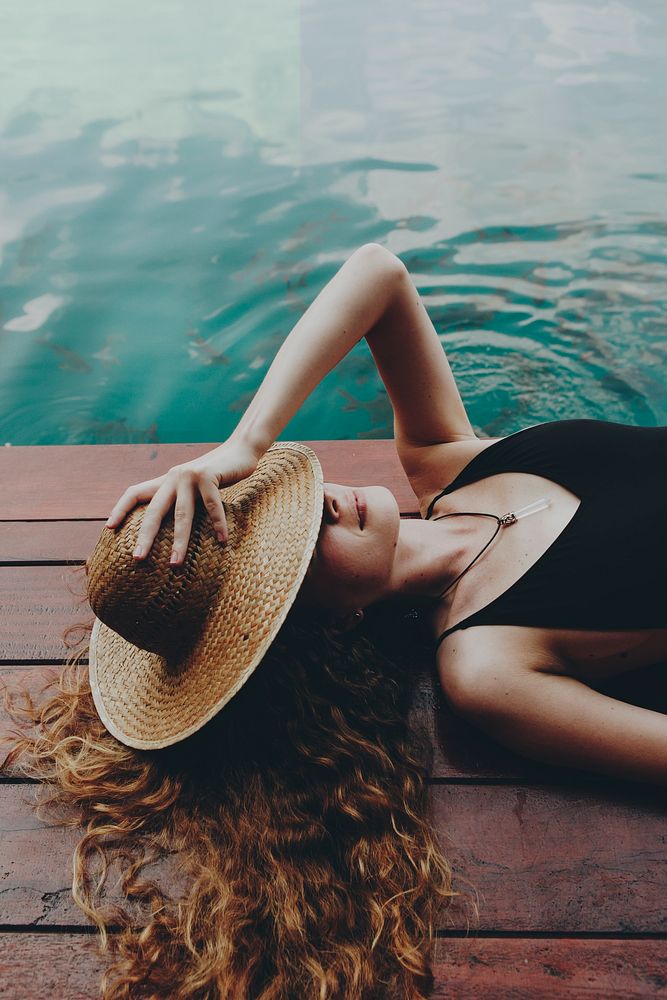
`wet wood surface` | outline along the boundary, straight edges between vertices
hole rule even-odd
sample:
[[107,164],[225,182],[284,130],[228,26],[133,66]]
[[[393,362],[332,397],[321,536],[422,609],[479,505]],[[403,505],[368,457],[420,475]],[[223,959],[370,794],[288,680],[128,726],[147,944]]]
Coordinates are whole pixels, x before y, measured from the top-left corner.
[[[440,930],[434,960],[434,998],[622,998],[667,996],[667,809],[663,790],[535,764],[499,747],[449,711],[429,662],[416,663],[411,719],[429,731],[435,749],[430,794],[432,815],[455,873],[456,887],[477,897],[481,919],[467,934],[464,908],[454,906]],[[1,704],[2,689],[26,686],[37,698],[58,672],[68,651],[62,634],[71,624],[93,620],[85,595],[84,561],[92,550],[110,510],[128,484],[161,475],[172,465],[209,451],[213,444],[128,445],[0,448],[0,731],[11,725]],[[56,996],[65,1000],[96,997],[105,960],[96,953],[94,928],[71,900],[71,856],[80,833],[38,820],[31,805],[38,787],[5,770],[0,781],[0,998],[23,1000]],[[384,484],[395,492],[403,516],[416,516],[418,506],[390,441],[309,442],[321,459],[326,481],[355,485]],[[599,688],[628,701],[667,712],[667,669],[660,665],[615,678]],[[158,876],[168,875],[167,862],[154,868]]]

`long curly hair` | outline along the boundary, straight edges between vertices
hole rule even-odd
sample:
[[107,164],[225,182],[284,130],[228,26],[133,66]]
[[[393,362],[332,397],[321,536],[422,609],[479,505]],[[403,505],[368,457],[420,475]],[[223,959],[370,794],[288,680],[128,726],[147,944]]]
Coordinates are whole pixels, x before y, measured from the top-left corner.
[[[2,767],[39,782],[39,814],[57,809],[62,824],[85,829],[73,855],[73,898],[99,930],[99,952],[112,958],[100,982],[103,1000],[384,1000],[421,1000],[434,988],[430,957],[436,928],[454,895],[451,869],[428,819],[428,775],[432,763],[429,736],[408,725],[416,633],[408,627],[402,653],[396,633],[396,606],[367,612],[363,631],[343,633],[310,612],[293,608],[266,656],[244,686],[214,719],[187,740],[161,750],[141,751],[122,745],[102,726],[91,697],[87,665],[91,621],[84,624],[83,647],[70,654],[54,683],[57,692],[37,706],[27,691],[5,693],[5,706],[14,722],[33,724],[31,735],[20,729],[0,741],[11,745]],[[173,865],[180,892],[173,897],[143,870],[157,861]],[[103,890],[111,864],[118,864],[125,905],[109,901]]]

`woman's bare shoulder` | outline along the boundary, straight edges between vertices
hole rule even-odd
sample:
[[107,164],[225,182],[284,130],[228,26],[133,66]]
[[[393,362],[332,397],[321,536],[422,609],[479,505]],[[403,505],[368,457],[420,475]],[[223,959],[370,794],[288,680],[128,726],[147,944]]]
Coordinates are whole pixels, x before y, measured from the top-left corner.
[[[531,669],[574,676],[574,667],[558,652],[558,640],[559,630],[536,627],[501,625],[480,625],[453,632],[439,645],[436,656],[437,669],[442,686],[453,676],[473,677],[481,671],[489,670],[500,671],[522,669]],[[443,625],[441,629],[437,627],[438,634],[449,626]]]
[[446,486],[453,481],[474,457],[501,438],[482,438],[473,436],[453,441],[427,445],[397,448],[401,463],[419,502],[420,512],[424,517],[432,499]]

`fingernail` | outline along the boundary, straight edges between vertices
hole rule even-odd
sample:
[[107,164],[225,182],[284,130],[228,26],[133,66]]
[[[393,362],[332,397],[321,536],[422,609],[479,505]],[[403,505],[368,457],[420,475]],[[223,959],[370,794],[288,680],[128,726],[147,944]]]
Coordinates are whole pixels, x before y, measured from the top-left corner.
[[224,534],[221,532],[217,532],[217,539],[223,544],[226,540]]
[[170,560],[170,564],[173,564],[177,562],[179,557],[177,552],[173,552],[171,555]]
[[141,546],[137,546],[134,551],[133,555],[136,557],[141,558],[143,555],[144,550]]

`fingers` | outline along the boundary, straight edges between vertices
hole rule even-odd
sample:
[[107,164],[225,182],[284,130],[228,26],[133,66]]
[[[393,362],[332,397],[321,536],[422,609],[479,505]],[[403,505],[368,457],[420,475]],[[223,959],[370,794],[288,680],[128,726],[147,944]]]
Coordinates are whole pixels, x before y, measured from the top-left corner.
[[148,554],[159,531],[163,519],[176,500],[174,512],[174,536],[170,564],[177,565],[184,561],[191,533],[197,494],[201,495],[219,541],[223,543],[227,541],[228,531],[224,508],[217,485],[208,478],[203,478],[192,470],[183,469],[165,479],[155,493],[155,482],[130,487],[116,505],[107,523],[110,528],[120,522],[127,512],[132,509],[138,500],[152,498],[145,510],[133,555],[136,560],[144,559]]
[[180,564],[184,559],[190,537],[195,507],[195,499],[192,485],[181,482],[178,491],[174,514],[174,534],[172,550],[170,558],[170,564]]
[[175,511],[174,540],[169,564],[178,565],[184,561],[190,537],[195,508],[197,491],[201,495],[219,541],[226,542],[228,533],[224,509],[217,486],[209,480],[203,480],[192,471],[182,473],[179,481]]
[[159,486],[163,482],[164,476],[158,479],[147,481],[128,487],[114,506],[105,526],[110,528],[114,528],[123,521],[125,517],[140,501],[151,500]]
[[[137,559],[142,559],[147,556],[158,533],[163,519],[174,503],[175,489],[173,480],[169,482],[164,482],[157,491],[146,508],[138,534],[135,549],[132,555]],[[188,518],[188,503],[181,500],[181,509],[183,513],[179,515],[182,521]],[[192,519],[192,514],[190,512],[187,531],[188,538]]]
[[217,484],[209,479],[205,479],[199,483],[199,489],[200,493],[218,539],[222,543],[226,543],[228,536],[228,531],[224,507],[222,502]]
[[165,516],[175,502],[174,517],[174,533],[170,564],[177,565],[184,561],[190,539],[197,498],[200,494],[218,539],[223,544],[228,540],[228,528],[225,513],[218,486],[219,474],[216,468],[193,468],[193,464],[174,467],[161,477],[128,487],[116,503],[106,523],[110,529],[120,525],[128,513],[141,501],[149,501],[144,513],[133,555],[136,560],[144,559],[150,551]]

